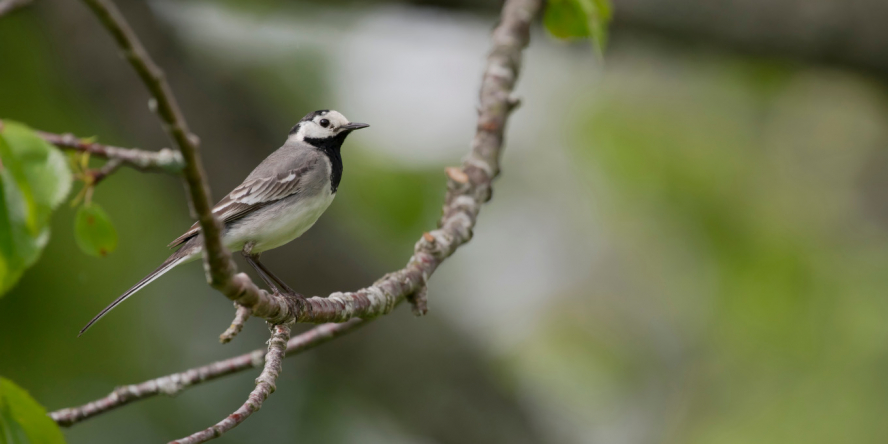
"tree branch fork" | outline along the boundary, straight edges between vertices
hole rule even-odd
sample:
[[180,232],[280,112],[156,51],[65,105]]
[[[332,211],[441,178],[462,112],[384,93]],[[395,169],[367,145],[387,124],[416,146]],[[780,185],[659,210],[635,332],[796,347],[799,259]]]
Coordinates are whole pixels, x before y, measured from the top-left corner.
[[[99,173],[106,177],[121,165],[147,171],[159,171],[183,176],[187,185],[188,199],[202,230],[204,242],[204,264],[208,283],[235,303],[236,314],[231,326],[219,337],[223,343],[233,340],[250,316],[267,320],[271,330],[268,348],[148,381],[115,389],[109,395],[81,406],[52,412],[50,416],[61,426],[69,426],[99,414],[135,401],[160,394],[173,395],[188,387],[250,368],[263,367],[255,388],[240,408],[214,426],[173,442],[182,444],[204,442],[219,436],[239,424],[257,410],[274,389],[283,356],[300,352],[347,333],[392,310],[403,301],[408,300],[418,316],[427,312],[427,282],[440,264],[471,239],[481,205],[490,199],[493,179],[498,175],[506,121],[519,102],[512,95],[521,63],[522,50],[528,45],[531,21],[542,7],[542,0],[506,0],[500,21],[491,36],[492,46],[482,80],[477,128],[469,152],[459,167],[445,169],[447,193],[437,229],[424,233],[415,244],[414,251],[404,268],[385,275],[368,287],[352,292],[337,292],[325,297],[308,297],[267,291],[260,288],[244,273],[238,272],[230,253],[221,242],[222,225],[213,214],[209,189],[199,153],[199,139],[191,133],[163,73],[150,57],[121,13],[110,0],[83,0],[115,40],[123,56],[134,69],[152,96],[151,105],[176,148],[151,151],[103,145],[74,137],[38,131],[39,137],[61,148],[89,153],[109,160]],[[290,339],[291,325],[296,322],[322,324]]]

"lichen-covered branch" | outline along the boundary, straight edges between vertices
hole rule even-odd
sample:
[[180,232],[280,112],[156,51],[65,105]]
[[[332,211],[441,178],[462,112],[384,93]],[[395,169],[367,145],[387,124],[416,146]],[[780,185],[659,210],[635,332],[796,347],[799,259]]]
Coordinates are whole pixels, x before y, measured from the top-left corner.
[[[262,366],[265,361],[265,349],[258,349],[251,352],[203,366],[136,384],[119,387],[106,396],[81,406],[63,409],[50,413],[51,418],[60,426],[67,427],[100,414],[139,400],[162,394],[172,396],[189,387],[217,379],[221,377]],[[345,323],[320,325],[290,339],[287,343],[285,356],[292,356],[307,350],[350,332],[367,323],[358,318]]]
[[208,183],[199,154],[199,138],[191,133],[163,72],[150,57],[122,14],[110,0],[83,0],[113,37],[123,55],[134,69],[153,97],[151,105],[161,120],[164,128],[180,152],[185,163],[182,173],[187,185],[191,207],[196,214],[204,241],[204,262],[209,284],[232,300],[253,310],[253,314],[275,323],[285,322],[291,316],[284,298],[262,291],[244,273],[238,273],[230,253],[221,242],[222,225],[212,212],[212,205]]
[[36,134],[48,142],[60,148],[88,153],[96,156],[118,161],[131,167],[142,170],[155,170],[176,173],[180,172],[184,166],[184,160],[179,152],[166,148],[156,152],[132,148],[124,148],[87,141],[70,134],[57,134],[36,130]]
[[282,361],[290,334],[291,324],[280,324],[272,327],[272,334],[268,344],[268,351],[265,357],[265,364],[262,372],[256,380],[256,387],[249,395],[247,401],[233,413],[213,426],[178,440],[172,441],[168,444],[196,444],[205,442],[218,437],[237,426],[255,412],[259,410],[264,402],[276,389],[276,381],[282,371]]

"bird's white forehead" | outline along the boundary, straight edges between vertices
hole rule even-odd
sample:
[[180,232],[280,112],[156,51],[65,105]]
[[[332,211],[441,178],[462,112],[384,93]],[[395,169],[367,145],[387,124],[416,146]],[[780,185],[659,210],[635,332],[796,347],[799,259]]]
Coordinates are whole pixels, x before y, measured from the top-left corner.
[[338,112],[334,110],[330,110],[324,114],[315,117],[312,121],[318,122],[322,119],[327,119],[337,127],[347,124],[349,121],[345,116]]

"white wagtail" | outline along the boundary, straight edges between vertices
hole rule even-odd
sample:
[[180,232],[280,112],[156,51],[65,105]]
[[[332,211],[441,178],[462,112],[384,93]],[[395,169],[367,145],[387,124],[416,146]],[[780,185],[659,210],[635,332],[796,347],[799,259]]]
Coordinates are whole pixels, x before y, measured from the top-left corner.
[[[349,133],[370,125],[350,122],[339,112],[331,110],[320,110],[308,114],[292,128],[284,145],[270,155],[252,171],[246,179],[211,210],[224,225],[222,240],[225,246],[233,251],[242,251],[246,260],[274,292],[280,291],[277,286],[288,292],[294,292],[258,261],[260,253],[283,245],[297,238],[310,228],[333,201],[342,176],[343,167],[340,149]],[[182,246],[156,269],[100,312],[81,330],[80,335],[111,310],[139,290],[176,266],[200,258],[204,241],[197,222],[187,232],[173,241],[168,247]]]

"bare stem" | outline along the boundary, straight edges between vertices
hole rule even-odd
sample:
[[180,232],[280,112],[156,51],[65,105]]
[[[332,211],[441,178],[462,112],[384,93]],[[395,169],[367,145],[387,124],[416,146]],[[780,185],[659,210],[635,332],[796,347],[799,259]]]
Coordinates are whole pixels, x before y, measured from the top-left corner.
[[91,172],[92,178],[92,185],[96,185],[103,180],[113,173],[122,166],[123,162],[117,158],[109,160],[100,168]]
[[[265,350],[258,349],[251,352],[199,367],[136,384],[119,387],[106,396],[81,406],[63,409],[50,413],[51,418],[60,426],[67,427],[108,411],[121,407],[135,401],[163,394],[172,397],[186,388],[263,365],[265,360]],[[293,356],[307,350],[350,332],[369,322],[358,319],[354,319],[346,323],[320,325],[290,339],[287,343],[286,356]]]
[[256,380],[256,388],[250,393],[246,402],[234,412],[215,425],[184,438],[172,441],[168,444],[196,444],[205,442],[216,438],[237,426],[262,407],[263,402],[276,390],[276,381],[282,370],[282,361],[290,334],[291,324],[280,324],[272,327],[272,336],[268,343],[268,352],[265,357],[265,365],[261,374]]
[[250,316],[252,312],[250,308],[235,304],[236,306],[236,314],[234,319],[231,324],[221,336],[220,334],[220,343],[228,343],[238,334],[242,331],[245,323]]

